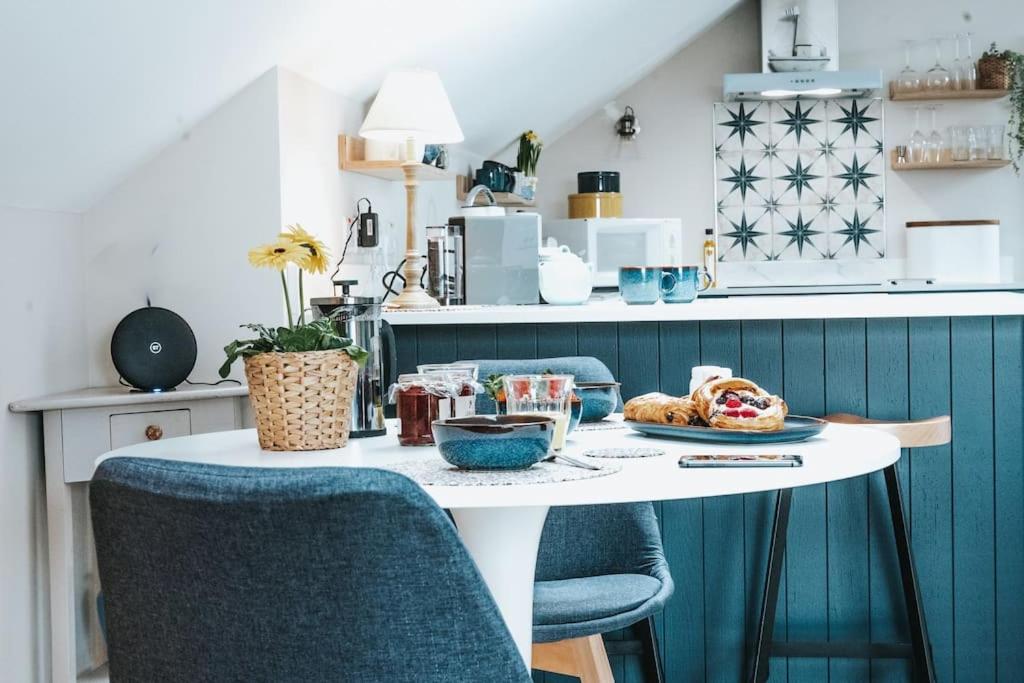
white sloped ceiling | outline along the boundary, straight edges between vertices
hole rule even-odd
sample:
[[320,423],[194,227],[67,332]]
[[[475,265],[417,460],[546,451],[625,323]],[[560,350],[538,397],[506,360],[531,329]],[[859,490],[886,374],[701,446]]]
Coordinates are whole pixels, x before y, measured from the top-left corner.
[[0,205],[67,211],[83,211],[135,169],[266,70],[281,64],[359,101],[371,98],[388,67],[421,66],[440,71],[466,135],[467,148],[486,155],[498,151],[528,126],[551,139],[593,111],[692,39],[736,4],[739,0],[510,0],[378,0],[355,2],[332,0],[31,0],[6,0],[0,13],[0,103]]

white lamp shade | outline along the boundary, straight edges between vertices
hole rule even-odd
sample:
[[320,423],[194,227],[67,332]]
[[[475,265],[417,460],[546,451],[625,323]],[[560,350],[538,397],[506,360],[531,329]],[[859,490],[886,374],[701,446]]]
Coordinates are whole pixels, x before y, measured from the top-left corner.
[[364,138],[396,142],[404,142],[410,138],[419,143],[428,144],[456,143],[462,141],[464,137],[439,76],[436,72],[416,69],[390,72],[385,78],[358,133]]

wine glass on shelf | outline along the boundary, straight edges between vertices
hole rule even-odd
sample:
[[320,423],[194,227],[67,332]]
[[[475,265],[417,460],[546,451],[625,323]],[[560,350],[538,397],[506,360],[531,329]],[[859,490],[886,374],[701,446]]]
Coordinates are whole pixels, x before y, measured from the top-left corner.
[[961,33],[953,34],[954,50],[955,57],[950,70],[951,86],[953,90],[959,90],[964,89],[963,84],[965,73],[965,68],[964,61],[961,57],[960,46]]
[[977,87],[978,74],[977,73],[977,63],[973,57],[972,40],[972,33],[968,32],[963,34],[966,42],[966,56],[963,62],[963,75],[961,83],[961,89],[966,90],[975,90]]
[[919,73],[912,68],[911,61],[911,54],[915,41],[911,40],[903,40],[904,48],[905,65],[902,71],[899,73],[896,88],[897,92],[906,93],[911,93],[919,91],[921,87],[921,78]]
[[941,63],[941,38],[936,37],[933,41],[934,43],[936,63],[926,72],[926,86],[929,91],[944,91],[950,89],[950,76],[949,72]]
[[921,106],[919,105],[914,107],[915,117],[915,123],[914,130],[911,136],[908,144],[909,150],[910,163],[920,163],[925,161],[925,152],[927,141],[924,135],[921,131],[920,120],[920,114]]
[[944,154],[946,147],[943,135],[939,130],[937,124],[937,111],[940,105],[932,105],[928,106],[931,113],[931,131],[928,137],[926,145],[926,161],[933,163],[938,163],[944,161]]

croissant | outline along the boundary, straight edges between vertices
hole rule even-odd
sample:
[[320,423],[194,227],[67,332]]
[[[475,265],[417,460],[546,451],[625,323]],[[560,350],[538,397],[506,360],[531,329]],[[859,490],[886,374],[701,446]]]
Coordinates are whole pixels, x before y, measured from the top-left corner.
[[679,397],[672,396],[658,392],[652,392],[631,399],[624,404],[624,418],[631,421],[677,425],[688,425],[707,426],[698,413],[695,403],[689,396]]
[[788,413],[788,407],[783,399],[767,392],[751,381],[740,378],[722,378],[707,381],[693,393],[692,400],[701,418],[714,428],[765,431],[777,431],[783,429],[785,417]]

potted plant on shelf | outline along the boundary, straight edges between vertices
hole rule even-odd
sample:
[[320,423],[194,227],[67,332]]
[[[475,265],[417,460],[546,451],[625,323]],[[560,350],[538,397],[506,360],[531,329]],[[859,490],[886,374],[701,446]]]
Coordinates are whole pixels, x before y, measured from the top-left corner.
[[[219,372],[222,377],[227,376],[234,361],[243,357],[251,402],[261,448],[278,451],[295,451],[340,448],[346,444],[349,436],[351,409],[358,367],[367,357],[367,351],[338,334],[332,317],[307,322],[304,304],[303,273],[325,273],[328,263],[328,253],[323,243],[296,224],[280,234],[277,242],[251,249],[248,259],[253,266],[279,270],[288,320],[286,326],[270,327],[260,324],[242,325],[257,334],[255,338],[234,341],[225,347],[226,360]],[[286,271],[293,264],[298,270],[298,314],[294,317]]]
[[515,187],[515,193],[529,201],[534,199],[537,185],[536,171],[543,144],[538,135],[532,129],[522,133],[519,139],[519,144],[517,156],[517,169]]
[[1005,89],[1009,91],[1010,112],[1007,130],[1011,148],[1010,156],[1016,172],[1020,174],[1022,157],[1024,157],[1024,55],[1011,50],[998,50],[996,43],[992,43],[978,61],[979,87],[983,89]]

